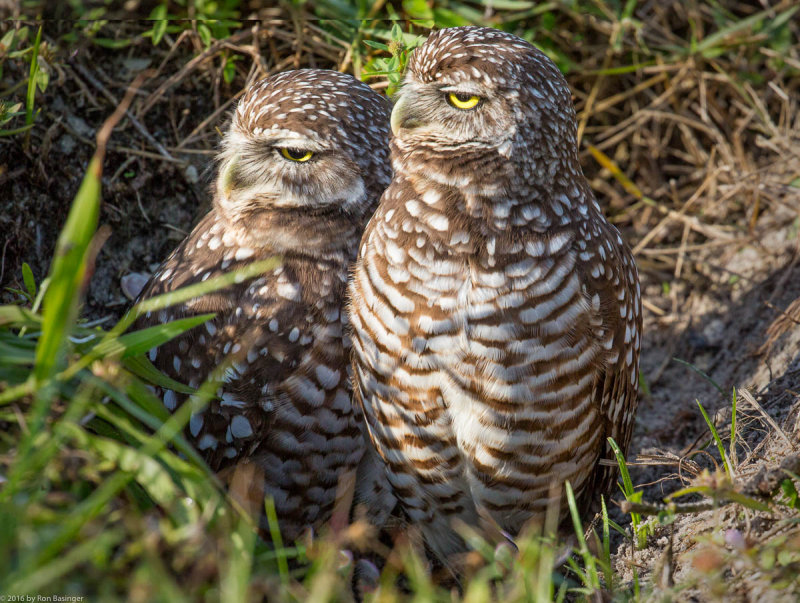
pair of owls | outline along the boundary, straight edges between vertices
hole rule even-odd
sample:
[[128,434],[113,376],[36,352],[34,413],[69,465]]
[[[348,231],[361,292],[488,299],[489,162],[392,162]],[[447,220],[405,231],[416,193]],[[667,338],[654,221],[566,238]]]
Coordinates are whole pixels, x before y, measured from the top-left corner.
[[[153,275],[141,299],[196,282],[257,260],[280,255],[280,267],[259,277],[140,320],[139,326],[206,312],[217,316],[149,354],[165,374],[196,387],[222,362],[230,363],[215,401],[191,418],[188,433],[213,469],[224,474],[247,462],[256,468],[255,494],[273,497],[285,542],[329,520],[342,483],[356,475],[356,497],[379,523],[397,502],[408,521],[421,527],[428,547],[441,560],[466,548],[455,528],[457,519],[474,526],[489,522],[513,535],[553,504],[553,485],[569,481],[581,502],[608,488],[613,474],[598,461],[609,456],[606,440],[611,435],[625,450],[630,440],[636,405],[641,318],[638,277],[632,254],[603,215],[579,167],[574,110],[566,81],[550,60],[526,41],[491,28],[465,27],[435,31],[410,58],[404,84],[392,110],[387,100],[350,76],[323,70],[288,71],[256,83],[242,99],[224,139],[213,209]],[[159,392],[171,411],[184,398],[169,390]]]

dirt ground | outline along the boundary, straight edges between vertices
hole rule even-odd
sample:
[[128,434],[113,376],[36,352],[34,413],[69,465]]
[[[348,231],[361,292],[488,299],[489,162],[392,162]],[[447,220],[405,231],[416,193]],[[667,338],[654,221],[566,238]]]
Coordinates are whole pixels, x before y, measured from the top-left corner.
[[[704,214],[711,226],[686,213],[660,215],[645,205],[624,211],[638,215],[619,224],[625,238],[637,252],[646,304],[641,373],[648,389],[642,395],[630,459],[640,454],[693,459],[702,467],[714,467],[707,457],[690,456],[709,436],[695,400],[699,400],[715,419],[724,437],[730,427],[731,388],[748,388],[761,408],[739,401],[739,472],[745,481],[762,465],[776,467],[787,453],[798,452],[800,391],[800,189],[786,184],[800,173],[800,140],[795,132],[776,153],[764,152],[745,174],[740,166],[717,161],[720,185],[703,193]],[[134,77],[144,69],[159,68],[131,109],[150,136],[165,147],[162,153],[127,119],[115,130],[104,166],[101,224],[109,225],[111,234],[98,255],[83,314],[89,320],[112,324],[130,304],[121,287],[121,278],[133,272],[151,272],[208,208],[214,151],[231,106],[228,102],[245,83],[263,75],[259,68],[241,69],[232,85],[225,84],[214,61],[193,70],[190,77],[172,78],[200,48],[173,54],[139,45],[123,53],[85,46],[60,57],[49,87],[38,103],[43,108],[27,146],[24,135],[0,139],[0,291],[3,304],[17,298],[5,287],[22,288],[21,263],[29,263],[38,282],[46,274],[56,239],[93,150],[94,135]],[[662,580],[654,568],[668,567],[664,588],[691,569],[698,536],[723,520],[739,526],[739,517],[719,518],[725,509],[682,518],[673,528],[673,560],[664,562],[670,539],[670,527],[659,528],[645,551],[620,550],[616,563],[623,575],[634,567],[660,585]],[[676,466],[634,466],[631,471],[635,483],[654,483],[645,489],[645,500],[656,501],[681,485],[678,479],[661,481],[680,472]],[[584,153],[584,166],[603,206],[618,214],[619,195],[610,199],[607,175]],[[780,595],[756,583],[732,594],[745,600],[767,600]],[[748,197],[760,189],[761,211],[730,210],[731,200]],[[3,87],[24,78],[25,62],[6,62]],[[708,596],[710,586],[697,582],[683,594],[687,599]],[[776,528],[775,521],[764,519],[763,531]],[[276,56],[265,65],[271,70],[281,63]],[[724,396],[698,371],[702,371],[725,392]],[[753,186],[737,188],[741,181],[755,178]],[[649,236],[661,245],[657,249],[644,240]]]
[[[691,460],[712,471],[722,463],[695,452],[711,439],[695,400],[702,402],[727,445],[731,430],[732,388],[738,389],[736,441],[738,462],[733,483],[736,491],[752,491],[759,475],[782,466],[794,471],[798,465],[786,464],[786,460],[798,459],[800,426],[800,271],[797,235],[797,198],[792,206],[777,209],[770,218],[764,217],[753,243],[724,253],[697,254],[691,259],[713,271],[718,283],[705,291],[689,289],[671,296],[678,309],[668,317],[647,316],[641,371],[649,379],[650,394],[642,397],[630,457],[644,464],[630,468],[634,483],[645,484],[645,499],[654,502],[692,482]],[[797,580],[764,570],[755,554],[743,554],[755,543],[784,542],[789,539],[800,546],[800,526],[786,515],[755,512],[740,507],[720,505],[719,509],[679,516],[674,525],[657,527],[644,550],[633,551],[627,542],[617,551],[616,568],[623,580],[633,580],[633,569],[657,586],[656,592],[675,594],[674,584],[681,585],[678,600],[797,601]],[[776,587],[778,578],[794,583],[788,590]],[[705,377],[676,359],[693,364]],[[737,537],[748,544],[736,549]],[[748,403],[748,391],[758,406]],[[656,285],[645,288],[651,297]],[[722,388],[723,396],[711,381]]]

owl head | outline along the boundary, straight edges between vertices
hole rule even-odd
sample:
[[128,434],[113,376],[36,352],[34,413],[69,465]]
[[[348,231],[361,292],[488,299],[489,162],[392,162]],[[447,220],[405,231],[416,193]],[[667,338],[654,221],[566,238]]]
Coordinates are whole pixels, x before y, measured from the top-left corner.
[[[531,160],[576,160],[576,138],[575,115],[568,86],[564,77],[549,58],[529,43],[513,35],[495,29],[469,26],[434,31],[422,46],[415,50],[410,59],[404,81],[393,111],[391,122],[399,151],[412,161],[416,152],[424,152],[429,158],[452,159],[455,152],[473,170],[490,155],[496,155],[498,160],[525,163]],[[471,157],[480,163],[471,166]]]
[[351,76],[328,70],[307,69],[284,72],[259,81],[248,89],[236,109],[230,126],[223,139],[214,194],[216,211],[231,223],[252,227],[265,214],[297,211],[306,214],[334,212],[360,219],[370,214],[391,177],[387,144],[389,136],[389,103],[385,98]]

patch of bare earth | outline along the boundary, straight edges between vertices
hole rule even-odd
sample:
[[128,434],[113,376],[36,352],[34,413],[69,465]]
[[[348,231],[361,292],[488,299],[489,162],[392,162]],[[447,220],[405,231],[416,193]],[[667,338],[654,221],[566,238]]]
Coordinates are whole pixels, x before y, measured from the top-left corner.
[[[719,496],[718,501],[700,497],[675,499],[705,510],[690,509],[669,525],[658,525],[644,548],[636,551],[628,541],[618,549],[614,563],[622,581],[633,581],[635,571],[640,581],[653,587],[653,596],[665,596],[668,600],[793,601],[800,599],[800,512],[778,503],[781,481],[800,474],[800,240],[799,235],[800,191],[784,185],[800,171],[800,145],[795,137],[780,160],[760,170],[758,189],[772,191],[769,209],[757,217],[750,230],[683,251],[683,262],[694,274],[669,289],[645,270],[643,280],[648,307],[641,369],[651,393],[642,397],[630,458],[639,457],[631,470],[634,481],[645,485],[645,500],[656,502],[685,486],[707,486]],[[738,389],[732,483],[725,479],[720,460],[696,401],[700,401],[713,419],[727,451],[731,439],[732,389]],[[767,512],[730,502],[727,491],[738,492],[769,507]]]

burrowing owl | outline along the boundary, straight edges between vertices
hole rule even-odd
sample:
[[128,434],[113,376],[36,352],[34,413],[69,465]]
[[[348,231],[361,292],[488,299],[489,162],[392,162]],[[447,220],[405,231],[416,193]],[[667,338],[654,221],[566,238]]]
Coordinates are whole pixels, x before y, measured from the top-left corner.
[[607,488],[614,475],[597,460],[611,457],[605,438],[612,435],[625,450],[630,440],[636,406],[641,322],[639,281],[634,259],[615,228],[606,221],[582,173],[577,152],[575,115],[567,82],[551,61],[530,44],[510,34],[486,28],[468,27],[435,31],[410,59],[404,83],[392,114],[394,176],[364,234],[349,291],[353,341],[354,388],[364,407],[370,437],[383,461],[390,484],[412,522],[420,524],[429,546],[441,559],[465,548],[452,526],[454,517],[474,526],[488,516],[490,524],[514,535],[527,520],[540,518],[552,500],[550,485],[569,481],[582,503]]
[[[268,274],[140,319],[138,327],[206,312],[216,312],[216,318],[151,352],[150,359],[168,376],[197,387],[227,356],[231,361],[216,399],[205,411],[192,416],[188,433],[213,469],[229,475],[231,467],[250,462],[259,478],[256,492],[274,497],[284,541],[295,539],[306,526],[315,527],[329,518],[340,478],[359,463],[365,449],[360,412],[351,405],[348,350],[343,303],[347,278],[363,229],[392,175],[388,157],[389,101],[350,76],[326,70],[298,70],[263,79],[245,93],[225,134],[212,210],[160,267],[143,291],[141,299],[201,281],[259,259],[281,255],[282,265]],[[167,409],[174,410],[185,398],[169,390],[160,392]]]

